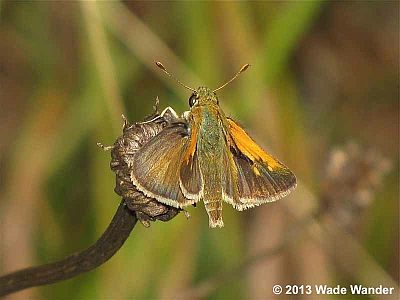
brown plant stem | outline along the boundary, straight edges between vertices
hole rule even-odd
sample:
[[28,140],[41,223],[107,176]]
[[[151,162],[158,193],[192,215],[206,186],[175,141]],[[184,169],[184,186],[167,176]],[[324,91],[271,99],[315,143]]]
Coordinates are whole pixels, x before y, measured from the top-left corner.
[[111,258],[120,248],[129,236],[137,221],[136,214],[127,207],[124,200],[122,200],[111,222],[101,237],[91,246],[84,250],[59,261],[35,267],[26,268],[0,277],[0,297],[18,291],[31,287],[49,284],[68,279],[76,276],[80,274],[91,270],[99,266]]

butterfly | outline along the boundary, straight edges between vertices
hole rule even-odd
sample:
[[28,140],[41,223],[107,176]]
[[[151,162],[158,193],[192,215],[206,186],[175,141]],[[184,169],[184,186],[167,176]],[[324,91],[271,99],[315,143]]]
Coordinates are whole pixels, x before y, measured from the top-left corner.
[[223,202],[227,203],[240,211],[269,202],[277,200],[289,194],[296,186],[296,178],[293,172],[281,162],[263,150],[233,118],[226,117],[220,106],[216,92],[231,82],[250,65],[244,65],[234,77],[219,88],[212,90],[206,87],[190,88],[173,77],[160,62],[156,62],[157,66],[183,86],[193,92],[188,100],[190,109],[179,116],[171,107],[167,107],[158,117],[168,116],[168,123],[164,129],[139,149],[131,159],[131,180],[138,190],[162,203],[178,208],[183,208],[203,200],[209,219],[209,226],[212,228],[224,226],[222,214]]

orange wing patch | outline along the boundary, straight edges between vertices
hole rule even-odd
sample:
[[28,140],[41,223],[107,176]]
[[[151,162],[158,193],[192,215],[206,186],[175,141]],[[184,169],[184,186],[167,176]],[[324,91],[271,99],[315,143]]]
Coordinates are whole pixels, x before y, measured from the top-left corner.
[[193,126],[191,130],[190,143],[185,154],[184,158],[183,158],[186,163],[188,163],[191,158],[192,157],[194,156],[196,149],[197,140],[197,136],[198,130],[196,126]]
[[[228,118],[228,122],[231,135],[234,143],[240,151],[252,161],[261,161],[267,164],[269,170],[271,171],[275,169],[281,168],[284,166],[280,162],[268,154],[250,138],[246,132],[237,124],[232,120]],[[254,170],[256,174],[258,170]]]

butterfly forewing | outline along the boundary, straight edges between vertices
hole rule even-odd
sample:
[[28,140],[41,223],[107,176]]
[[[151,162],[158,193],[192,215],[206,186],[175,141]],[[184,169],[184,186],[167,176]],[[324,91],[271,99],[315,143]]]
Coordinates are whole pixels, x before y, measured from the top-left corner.
[[180,174],[180,166],[188,147],[188,131],[185,123],[176,123],[168,126],[139,150],[134,156],[131,174],[131,179],[134,185],[141,191],[148,196],[152,197],[163,203],[176,207],[181,207],[192,204],[196,201],[186,198],[181,190],[179,182]]
[[296,185],[296,179],[293,173],[283,164],[260,148],[236,122],[228,118],[227,145],[234,162],[230,169],[232,174],[231,178],[236,181],[237,187],[237,197],[228,179],[224,186],[224,192],[226,196],[224,200],[233,205],[236,209],[241,210],[265,203],[277,200],[288,194]]

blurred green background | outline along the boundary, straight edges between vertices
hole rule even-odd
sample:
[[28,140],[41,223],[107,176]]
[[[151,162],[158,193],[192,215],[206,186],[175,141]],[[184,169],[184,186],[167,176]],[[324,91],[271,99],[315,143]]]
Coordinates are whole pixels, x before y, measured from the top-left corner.
[[[109,223],[120,201],[113,191],[115,178],[109,167],[110,155],[96,147],[96,141],[110,146],[121,132],[121,112],[131,121],[141,120],[151,113],[155,98],[159,95],[161,108],[172,106],[179,113],[187,110],[189,93],[154,66],[154,60],[162,61],[169,71],[189,86],[204,85],[215,88],[228,79],[246,62],[253,66],[232,84],[219,92],[220,103],[227,114],[239,121],[263,147],[288,165],[297,175],[300,185],[290,196],[280,201],[243,212],[224,205],[225,228],[213,230],[208,228],[208,219],[202,205],[188,209],[192,217],[188,220],[181,214],[168,223],[155,222],[149,230],[138,224],[122,249],[108,262],[96,270],[62,283],[32,289],[13,295],[10,299],[273,299],[272,289],[273,284],[381,284],[398,287],[399,275],[399,155],[399,3],[386,1],[329,2],[321,1],[237,2],[22,2],[0,1],[0,274],[25,267],[54,261],[87,247],[99,237]],[[239,266],[250,257],[278,245],[290,228],[319,205],[324,175],[332,149],[343,146],[354,141],[363,149],[374,148],[392,163],[392,167],[374,191],[369,205],[358,213],[351,215],[351,229],[342,227],[340,218],[333,225],[349,242],[327,235],[324,226],[303,232],[300,238],[272,256]],[[317,295],[277,296],[276,299],[320,299]],[[230,281],[215,277],[223,272]]]

